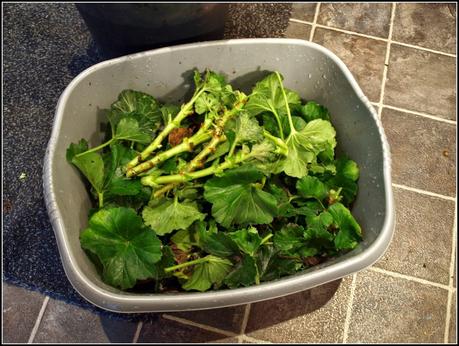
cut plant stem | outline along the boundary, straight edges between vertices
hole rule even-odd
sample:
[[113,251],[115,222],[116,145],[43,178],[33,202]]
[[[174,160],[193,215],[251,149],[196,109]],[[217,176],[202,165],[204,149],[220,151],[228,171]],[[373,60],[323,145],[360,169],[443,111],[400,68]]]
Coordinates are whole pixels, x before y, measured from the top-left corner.
[[243,161],[250,157],[250,153],[241,153],[240,155],[236,155],[233,159],[227,160],[220,164],[211,166],[207,168],[193,172],[164,176],[157,177],[149,176],[143,177],[141,180],[142,184],[150,186],[154,186],[167,184],[174,183],[182,183],[218,173],[230,168],[234,167]]
[[174,188],[180,184],[178,183],[172,183],[165,185],[165,186],[158,190],[153,193],[153,198],[155,198],[155,199],[166,193]]
[[215,135],[211,140],[200,153],[193,158],[185,168],[185,172],[191,172],[198,168],[201,168],[203,165],[203,163],[207,157],[208,156],[214,152],[215,152],[217,146],[221,143],[225,141],[226,141],[226,136],[222,133],[223,134]]
[[210,258],[204,257],[202,258],[201,258],[187,262],[182,263],[180,264],[165,268],[164,270],[166,273],[170,272],[187,267],[193,265],[208,262]]
[[[200,130],[187,141],[191,146],[191,147],[184,142],[162,154],[158,155],[143,163],[127,170],[126,175],[128,177],[132,177],[151,168],[159,163],[165,161],[157,157],[174,150],[173,155],[165,158],[166,159],[185,151],[192,151],[194,147],[201,143],[208,141],[212,136],[210,133],[209,129],[213,123],[211,119],[206,119]],[[214,132],[214,136],[220,137],[223,136],[223,129],[226,122],[241,110],[247,98],[244,94],[234,106],[235,107],[230,110],[225,109],[223,115],[217,121],[217,128]],[[211,151],[205,151],[203,155],[207,155],[211,153]],[[192,165],[197,165],[198,161],[192,162]],[[209,149],[212,150],[212,147],[205,147]],[[197,167],[193,167],[194,170]]]
[[[223,134],[217,137],[214,136],[210,142],[206,146],[193,160],[188,163],[183,172],[184,173],[189,173],[193,171],[197,168],[201,167],[205,159],[210,153],[214,152],[217,145],[222,142],[226,140],[226,136]],[[170,183],[154,193],[154,198],[158,198],[158,197],[176,187],[180,183]]]
[[[197,171],[188,173],[184,172],[179,174],[164,176],[154,177],[156,176],[146,176],[141,179],[142,184],[149,186],[156,187],[159,185],[170,184],[178,184],[197,179],[207,176],[219,173],[227,169],[232,168],[236,166],[240,163],[246,160],[251,157],[251,152],[248,153],[240,151],[232,157],[228,157],[223,163],[217,165],[213,165],[207,168]],[[159,192],[169,191],[161,189],[154,193],[154,197],[158,197],[160,195]]]
[[98,201],[99,209],[103,207],[103,203],[104,201],[103,197],[104,193],[102,192],[98,192]]
[[[207,157],[215,151],[217,146],[222,142],[226,141],[226,137],[223,132],[224,127],[228,120],[234,116],[240,111],[247,100],[247,98],[245,95],[241,95],[241,99],[234,105],[234,108],[229,111],[225,111],[224,115],[221,118],[214,132],[212,140],[205,146],[201,152],[197,155],[187,164],[182,173],[188,173],[192,172],[196,169],[202,167],[203,163]],[[180,183],[172,183],[165,186],[154,193],[152,197],[156,198],[176,187]]]
[[273,235],[271,232],[270,234],[269,234],[263,238],[260,244],[260,246],[267,242]]
[[197,171],[188,173],[184,172],[179,174],[164,176],[154,177],[156,176],[146,176],[141,179],[141,184],[153,187],[158,187],[158,185],[163,185],[168,184],[155,192],[153,195],[154,199],[160,196],[164,193],[170,190],[179,184],[183,183],[215,174],[219,173],[227,169],[233,168],[250,157],[251,153],[237,153],[235,156],[229,159],[218,165],[214,165],[204,169]]
[[[190,173],[186,174],[185,173],[165,176],[161,176],[156,178],[151,176],[143,177],[141,180],[142,184],[152,186],[162,185],[166,184],[175,183],[183,183],[188,181],[197,179],[214,174],[216,172],[216,168],[213,166],[205,169]],[[233,166],[233,164],[229,162],[225,162],[219,165],[220,170],[224,170]]]
[[160,147],[161,143],[172,130],[180,126],[181,121],[185,119],[188,116],[193,113],[193,107],[194,103],[205,90],[207,89],[203,88],[196,93],[189,102],[184,105],[176,116],[161,132],[145,150],[129,162],[126,166],[127,170],[136,166],[141,162],[145,161],[156,149]]
[[193,158],[187,165],[184,170],[184,172],[191,172],[198,168],[202,167],[203,163],[207,156],[213,153],[216,149],[217,145],[222,142],[226,141],[226,137],[223,131],[224,127],[228,120],[234,117],[242,108],[245,102],[246,98],[238,101],[231,110],[225,110],[221,118],[217,120],[217,124],[216,128],[213,133],[212,140],[204,147],[202,151]]
[[74,156],[77,157],[84,155],[88,153],[97,151],[103,148],[112,143],[115,139],[116,138],[111,138],[111,139],[104,143],[100,145],[90,149],[84,152],[80,153]]
[[294,127],[290,111],[290,108],[288,104],[288,100],[286,95],[285,90],[283,86],[282,79],[280,76],[279,72],[276,71],[275,73],[279,81],[281,87],[282,95],[283,93],[284,102],[286,107],[288,119],[290,127],[290,133],[289,137],[293,134],[297,132],[295,128]]
[[282,126],[281,122],[280,117],[277,112],[275,108],[272,108],[271,110],[274,115],[276,119],[276,121],[278,125],[280,135],[282,140],[284,139],[283,127]]
[[288,154],[288,148],[285,142],[279,138],[275,136],[274,136],[266,130],[263,130],[263,134],[265,138],[269,139],[274,142],[274,143],[279,149],[279,153],[285,156]]
[[184,152],[188,152],[192,151],[195,147],[201,143],[205,142],[212,138],[211,132],[208,128],[210,124],[208,126],[204,126],[197,132],[189,138],[185,138],[180,144],[164,152],[158,154],[151,159],[140,164],[127,170],[126,175],[128,177],[133,177],[139,174],[152,168],[160,163],[165,161],[170,158]]

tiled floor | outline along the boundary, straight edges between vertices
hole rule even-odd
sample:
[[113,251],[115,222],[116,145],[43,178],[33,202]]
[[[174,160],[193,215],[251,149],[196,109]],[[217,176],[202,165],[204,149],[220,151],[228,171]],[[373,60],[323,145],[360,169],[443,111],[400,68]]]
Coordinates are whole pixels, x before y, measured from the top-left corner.
[[11,285],[4,284],[3,331],[4,342],[221,342],[225,343],[288,342],[336,342],[439,343],[456,341],[456,288],[455,275],[457,215],[456,198],[456,100],[455,73],[456,65],[456,4],[394,4],[390,3],[328,4],[296,3],[293,8],[286,36],[308,40],[321,44],[333,51],[347,64],[380,115],[392,150],[394,196],[396,208],[396,231],[389,250],[375,265],[362,272],[308,291],[282,298],[238,307],[188,313],[158,314],[152,322],[141,324],[115,321],[102,318],[87,311]]

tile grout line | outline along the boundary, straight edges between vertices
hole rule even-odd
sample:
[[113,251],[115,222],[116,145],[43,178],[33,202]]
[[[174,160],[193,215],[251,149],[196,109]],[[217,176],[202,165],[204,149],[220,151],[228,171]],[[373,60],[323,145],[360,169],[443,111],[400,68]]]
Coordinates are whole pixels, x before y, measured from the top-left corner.
[[250,313],[251,308],[251,304],[250,303],[246,305],[244,312],[243,321],[242,319],[240,334],[237,338],[238,338],[239,343],[242,343],[243,339],[243,337],[242,337],[245,333]]
[[352,280],[350,290],[350,294],[347,307],[345,320],[344,322],[343,335],[343,339],[342,344],[347,343],[348,336],[349,332],[349,327],[351,319],[354,296],[355,292],[356,282],[357,273],[352,275]]
[[46,309],[47,305],[49,301],[49,297],[47,296],[45,296],[40,310],[36,320],[33,328],[30,335],[27,343],[29,344],[33,343],[34,340],[37,332],[40,325]]
[[289,21],[292,22],[298,23],[300,24],[304,24],[313,25],[313,22],[306,21],[293,18],[290,18]]
[[[398,107],[389,105],[383,103],[381,107],[396,110],[402,112],[416,115],[438,121],[444,122],[449,124],[456,125],[457,123],[456,121],[442,118],[439,116],[407,109],[405,108]],[[381,105],[377,102],[374,102],[370,101],[371,104],[376,107],[378,107]]]
[[255,343],[261,343],[268,344],[272,344],[272,342],[255,338],[248,336],[244,334],[242,335],[241,336],[241,340],[249,341]]
[[317,27],[334,31],[340,32],[351,35],[358,36],[375,40],[386,42],[389,41],[385,38],[379,37],[365,34],[352,31],[338,28],[326,26],[326,25],[317,24]]
[[359,36],[371,39],[387,42],[387,39],[375,36],[365,34],[348,30],[334,27],[327,26],[322,24],[319,24],[302,20],[291,18],[289,21],[301,24],[314,25],[317,27],[324,29],[340,32],[352,35]]
[[411,187],[399,184],[393,183],[392,182],[392,186],[398,188],[413,192],[415,192],[421,194],[439,198],[455,202],[457,198],[453,197],[447,196],[424,190]]
[[383,269],[378,267],[372,266],[367,270],[383,274],[397,278],[406,279],[404,280],[420,283],[425,285],[432,286],[443,289],[449,291],[447,292],[451,291],[450,286],[420,278],[415,277],[404,274]]
[[191,326],[196,327],[201,329],[231,337],[236,337],[239,335],[238,334],[220,329],[218,328],[203,324],[186,319],[166,314],[163,314],[162,317],[166,319],[174,321],[182,324]]
[[456,56],[455,54],[439,51],[423,47],[397,41],[393,41],[393,43],[399,45],[411,48],[425,51],[433,53],[447,56],[451,57],[456,58]]
[[319,1],[316,6],[313,22],[314,23],[311,23],[312,26],[310,34],[309,41],[312,42],[315,31],[315,29],[317,25],[317,21],[320,9],[320,7],[321,3]]
[[453,285],[454,267],[456,254],[455,253],[456,246],[457,216],[457,205],[455,205],[454,219],[453,224],[452,230],[453,234],[452,235],[451,258],[449,274],[450,274],[449,281],[449,287],[450,289],[448,295],[446,313],[445,324],[444,339],[444,343],[448,343],[449,335],[449,329],[451,318],[452,301],[452,297],[454,289]]
[[135,333],[133,337],[132,343],[137,343],[143,326],[143,322],[141,320],[139,323],[138,321],[137,327]]
[[[398,107],[382,104],[383,107],[386,108],[416,115],[438,121],[444,122],[450,124],[455,125],[458,123],[455,121],[451,120],[442,118],[438,116],[432,115],[425,113],[410,110]],[[377,103],[375,103],[375,105],[380,105]]]
[[391,14],[390,20],[388,37],[387,42],[385,60],[384,59],[383,75],[381,85],[380,97],[378,111],[378,118],[381,118],[381,115],[383,107],[383,103],[385,88],[387,77],[391,46],[391,41],[392,37],[394,20],[395,16],[396,7],[396,3],[392,3]]
[[[365,34],[348,30],[332,27],[320,24],[315,24],[312,22],[297,19],[293,18],[290,18],[289,21],[301,24],[313,25],[320,28],[344,33],[348,34],[362,37],[376,40],[386,42],[388,41],[388,39],[380,37]],[[456,58],[455,54],[439,51],[423,47],[401,42],[399,41],[391,40],[392,44],[404,46],[411,48],[416,49],[423,51],[426,51],[437,54],[451,57]]]

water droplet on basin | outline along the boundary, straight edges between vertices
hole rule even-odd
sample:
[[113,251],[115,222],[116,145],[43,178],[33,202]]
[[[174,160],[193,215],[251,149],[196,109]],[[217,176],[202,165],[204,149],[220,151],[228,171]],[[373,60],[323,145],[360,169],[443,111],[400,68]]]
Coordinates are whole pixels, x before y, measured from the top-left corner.
[[325,74],[323,75],[322,76],[323,79],[327,79],[326,75]]
[[310,72],[308,75],[309,80],[310,79],[312,78],[312,74]]

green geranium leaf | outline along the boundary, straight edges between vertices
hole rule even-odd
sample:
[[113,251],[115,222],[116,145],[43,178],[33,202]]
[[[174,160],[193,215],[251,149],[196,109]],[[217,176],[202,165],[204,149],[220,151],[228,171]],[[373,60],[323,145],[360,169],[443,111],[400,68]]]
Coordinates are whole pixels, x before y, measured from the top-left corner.
[[328,190],[325,184],[321,182],[318,178],[311,176],[306,176],[297,181],[296,186],[298,192],[302,197],[309,198],[315,198],[318,200],[322,200],[328,195]]
[[205,251],[210,254],[220,257],[228,257],[237,253],[238,251],[238,246],[231,238],[227,233],[223,232],[218,232],[217,227],[211,224],[208,230],[207,230],[204,222],[197,222],[196,225],[199,246]]
[[143,187],[139,180],[133,180],[127,179],[121,176],[115,176],[111,181],[108,187],[108,192],[111,194],[121,196],[134,196],[140,193]]
[[263,140],[263,128],[259,124],[256,118],[251,116],[247,111],[243,111],[233,120],[229,122],[226,127],[226,130],[232,130],[235,134],[235,138],[232,142],[241,143],[254,143],[259,142]]
[[309,122],[316,119],[330,120],[330,115],[327,109],[323,106],[313,101],[310,101],[305,104],[297,108],[299,115],[307,122]]
[[84,139],[79,139],[81,140],[77,143],[71,143],[67,149],[66,152],[66,158],[69,163],[72,163],[73,158],[77,155],[82,153],[88,150],[88,142]]
[[78,143],[71,143],[66,151],[66,157],[67,161],[75,165],[88,180],[92,186],[98,193],[102,193],[104,186],[104,161],[102,156],[96,152],[91,152],[85,153],[88,149],[88,144],[85,139],[81,139]]
[[[286,135],[285,132],[283,137],[280,131],[283,130],[283,125],[287,116],[286,113],[286,107],[294,105],[301,104],[301,100],[298,94],[291,90],[284,88],[277,77],[276,73],[271,73],[266,77],[255,85],[250,96],[245,108],[253,117],[263,113],[263,124],[268,131],[283,139]],[[274,120],[267,120],[268,113]],[[282,81],[283,76],[279,75]],[[284,92],[286,96],[284,99]]]
[[[268,112],[280,114],[285,112],[285,101],[282,92],[282,87],[275,73],[271,73],[266,77],[255,85],[249,98],[249,100],[245,106],[245,109],[249,111],[254,116],[264,112]],[[288,104],[300,104],[301,100],[298,94],[288,89],[284,89],[287,97]]]
[[156,101],[154,97],[143,92],[128,89],[122,91],[119,95],[117,101],[112,104],[108,116],[114,139],[123,140],[127,140],[144,144],[148,144],[150,142],[161,125],[163,119],[163,115],[161,111],[161,105]]
[[168,245],[162,247],[162,255],[161,260],[154,265],[154,276],[155,280],[159,280],[173,276],[173,273],[167,272],[166,273],[164,269],[168,267],[172,266],[176,264],[174,254],[172,250]]
[[281,230],[274,233],[273,242],[275,247],[280,250],[284,252],[292,253],[304,245],[305,241],[303,236],[304,230],[301,226],[294,224],[289,224],[284,226]]
[[143,187],[139,180],[134,180],[126,178],[122,168],[129,161],[136,156],[136,152],[133,150],[126,147],[120,143],[114,142],[116,143],[110,145],[111,152],[103,154],[105,170],[105,179],[104,188],[106,201],[110,201],[117,198],[116,196],[136,196],[143,193]]
[[154,277],[155,271],[154,266],[161,258],[161,242],[151,230],[144,226],[141,219],[134,210],[127,208],[114,208],[110,209],[103,209],[94,214],[89,221],[89,227],[81,233],[80,238],[82,247],[98,256],[103,266],[103,281],[118,288],[125,289],[135,286],[137,280],[141,280]]
[[161,116],[164,126],[165,126],[170,123],[180,110],[180,107],[176,105],[170,104],[165,104],[167,105],[163,105],[160,109]]
[[212,203],[212,215],[216,221],[225,227],[229,227],[233,224],[261,224],[270,223],[277,212],[277,202],[274,196],[262,190],[256,183],[263,177],[263,173],[250,166],[243,166],[238,168],[226,171],[221,177],[215,177],[208,180],[204,186],[204,197],[208,202]]
[[355,162],[345,157],[343,157],[335,161],[336,169],[336,174],[325,182],[329,187],[335,190],[342,189],[341,194],[343,197],[343,203],[348,206],[355,198],[357,194],[358,188],[357,181],[359,177],[359,168]]
[[230,85],[228,85],[224,76],[208,70],[204,75],[204,79],[199,75],[195,75],[195,83],[197,89],[202,87],[204,91],[197,99],[194,105],[196,113],[199,114],[210,113],[215,115],[226,106],[232,105],[236,100],[235,93]]
[[118,95],[118,100],[111,105],[111,109],[108,115],[108,119],[111,125],[112,133],[118,132],[118,135],[124,133],[122,137],[124,138],[128,132],[131,136],[136,128],[132,121],[128,124],[123,124],[118,130],[118,127],[122,119],[127,118],[136,120],[138,129],[136,138],[141,140],[135,140],[138,142],[144,143],[142,140],[148,136],[150,141],[156,131],[160,126],[162,121],[162,114],[160,104],[156,101],[154,97],[142,92],[128,89],[123,91]]
[[[297,116],[292,116],[292,122],[294,127],[297,131],[301,131],[306,125],[307,124],[305,120],[301,117]],[[281,118],[281,119],[283,130],[283,132],[287,137],[290,133],[290,126],[287,115]]]
[[293,177],[300,178],[305,176],[308,174],[308,170],[307,165],[314,160],[315,156],[312,152],[305,150],[300,144],[299,140],[296,136],[292,135],[288,139],[286,143],[288,148],[288,154],[283,163],[283,169],[286,174]]
[[167,200],[163,199],[152,205],[147,206],[143,209],[142,216],[146,224],[152,228],[158,235],[162,235],[170,233],[175,230],[186,229],[195,221],[204,219],[205,215],[199,211],[196,202],[178,202],[178,200]]
[[102,156],[96,152],[89,152],[79,156],[77,155],[73,157],[72,162],[83,174],[88,180],[94,188],[98,193],[102,193],[104,186],[104,164]]
[[171,237],[171,241],[176,245],[178,249],[182,250],[184,252],[188,252],[190,251],[193,244],[192,238],[190,232],[191,231],[187,229],[183,229],[178,231]]
[[287,175],[298,178],[301,178],[308,174],[308,169],[307,165],[317,161],[317,156],[320,152],[333,150],[336,145],[336,141],[335,137],[336,133],[330,122],[321,119],[317,119],[310,122],[300,131],[291,134],[286,141],[288,148],[288,155],[285,161],[284,170]]
[[142,143],[149,143],[151,139],[150,129],[143,129],[139,126],[139,122],[133,117],[129,116],[130,117],[125,117],[120,120],[116,128],[115,134],[114,138],[118,140],[127,140]]
[[191,278],[185,282],[182,286],[183,289],[187,290],[195,290],[203,292],[207,290],[214,284],[220,284],[226,276],[230,270],[233,265],[231,261],[211,255],[205,257],[206,261],[195,265]]
[[218,112],[221,106],[219,98],[212,94],[204,93],[196,100],[195,105],[195,110],[197,114],[201,114],[209,112]]
[[251,256],[254,256],[258,249],[261,244],[262,239],[259,235],[257,229],[253,227],[248,227],[250,228],[240,230],[233,232],[228,233],[229,237],[235,242],[241,251]]
[[334,203],[328,208],[328,212],[330,213],[333,218],[334,222],[339,229],[334,241],[337,250],[351,249],[355,248],[362,239],[362,234],[361,229],[359,225],[352,215],[350,211],[344,205],[340,203]]
[[159,109],[159,104],[154,97],[145,93],[128,89],[124,90],[120,93],[116,102],[111,105],[112,109],[117,110],[124,114],[138,113],[150,118],[155,119],[159,119],[160,114],[158,113]]
[[271,281],[287,275],[290,275],[295,273],[302,268],[302,264],[300,260],[282,258],[275,255],[271,257],[269,262],[264,273],[261,277],[261,281]]
[[336,132],[330,122],[325,120],[320,119],[316,119],[307,123],[307,124],[301,131],[297,132],[296,137],[298,138],[300,146],[309,151],[317,155],[319,153],[325,150],[335,149],[336,143]]
[[325,211],[317,215],[311,215],[307,216],[307,228],[304,233],[305,244],[311,249],[311,252],[315,252],[312,256],[316,255],[319,251],[327,251],[332,248],[333,248],[334,234],[328,231],[329,226],[334,222],[332,215],[329,212]]
[[245,255],[242,260],[242,261],[238,263],[233,271],[228,274],[224,280],[224,283],[230,288],[236,288],[240,286],[250,286],[259,281],[258,269],[255,261],[253,257],[248,255]]

